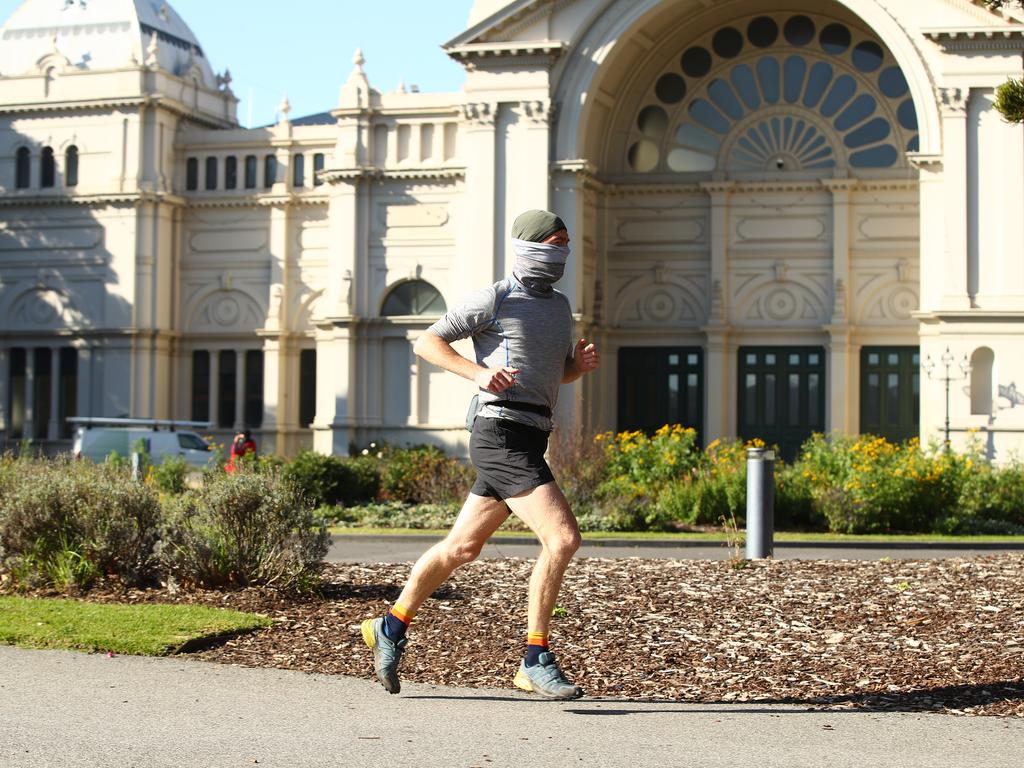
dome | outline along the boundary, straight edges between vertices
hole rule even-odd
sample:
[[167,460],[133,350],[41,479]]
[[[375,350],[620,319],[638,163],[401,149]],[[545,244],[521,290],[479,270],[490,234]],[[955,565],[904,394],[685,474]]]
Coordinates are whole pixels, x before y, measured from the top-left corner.
[[205,86],[216,89],[216,79],[199,43],[187,25],[168,3],[157,0],[25,0],[0,29],[0,77],[33,73],[46,55],[62,57],[73,67],[86,70],[116,69],[146,62],[154,32],[157,38],[157,59],[160,67],[176,75],[183,76],[195,67]]

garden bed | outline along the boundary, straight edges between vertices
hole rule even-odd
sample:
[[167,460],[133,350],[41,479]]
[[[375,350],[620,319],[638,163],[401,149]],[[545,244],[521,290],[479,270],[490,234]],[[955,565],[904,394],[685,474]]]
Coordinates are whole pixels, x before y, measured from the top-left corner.
[[[569,568],[551,639],[568,672],[591,696],[697,702],[788,702],[826,708],[860,708],[1024,717],[1024,594],[1019,590],[1024,554],[1008,554],[976,558],[918,561],[764,561],[751,564],[701,561],[579,559]],[[325,565],[322,595],[292,598],[270,590],[92,593],[89,599],[105,601],[202,603],[267,614],[273,625],[196,655],[223,663],[371,677],[370,654],[359,637],[358,623],[387,609],[408,573],[409,565]],[[409,650],[401,668],[403,679],[422,683],[507,688],[522,651],[527,582],[532,561],[511,559],[478,561],[458,571],[426,605],[411,627]]]

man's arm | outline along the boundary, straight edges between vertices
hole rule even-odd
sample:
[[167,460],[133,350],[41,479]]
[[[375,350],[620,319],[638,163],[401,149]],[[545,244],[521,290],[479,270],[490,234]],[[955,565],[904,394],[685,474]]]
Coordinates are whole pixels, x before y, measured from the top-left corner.
[[600,357],[594,345],[585,339],[580,339],[575,346],[573,356],[566,360],[565,370],[561,382],[565,384],[570,383],[599,367]]
[[474,382],[478,388],[497,394],[513,386],[518,369],[508,367],[487,369],[464,357],[454,350],[450,343],[428,330],[419,337],[414,346],[414,353],[434,365]]

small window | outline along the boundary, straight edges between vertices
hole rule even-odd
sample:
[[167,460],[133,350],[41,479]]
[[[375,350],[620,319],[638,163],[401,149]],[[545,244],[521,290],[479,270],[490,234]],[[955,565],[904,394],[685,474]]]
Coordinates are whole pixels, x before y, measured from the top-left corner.
[[207,157],[205,165],[205,190],[216,190],[218,186],[217,171],[218,173],[218,162],[216,157]]
[[78,183],[78,164],[79,156],[77,146],[71,145],[66,149],[65,156],[65,187],[75,187]]
[[267,155],[264,159],[264,188],[269,189],[273,186],[277,179],[277,159],[275,155]]
[[421,280],[411,280],[400,283],[389,292],[383,304],[381,316],[436,315],[444,314],[446,310],[446,305],[441,295],[433,285]]
[[247,350],[245,361],[245,387],[243,416],[245,425],[248,427],[259,428],[262,424],[264,400],[263,393],[264,371],[262,350]]
[[186,191],[194,191],[198,189],[198,159],[193,157],[187,159],[186,166]]
[[313,157],[313,186],[319,186],[324,183],[318,174],[325,168],[325,155],[322,153],[316,153]]
[[41,168],[40,185],[44,188],[51,188],[55,186],[55,159],[52,147],[44,147],[41,156]]
[[304,178],[305,174],[304,165],[304,155],[300,154],[293,155],[293,187],[298,188],[302,188],[304,185]]
[[228,156],[225,161],[225,189],[233,190],[237,188],[237,157],[233,156]]
[[210,413],[210,353],[205,350],[195,350],[192,355],[192,394],[191,415],[192,421],[209,421]]
[[202,440],[199,436],[189,433],[178,433],[178,440],[179,448],[187,450],[208,451],[209,447],[206,442]]
[[317,353],[315,349],[300,350],[299,409],[299,426],[308,426],[315,420],[317,357]]
[[29,188],[30,184],[31,168],[31,160],[29,148],[22,147],[17,150],[16,157],[16,188],[21,189]]
[[246,189],[254,189],[257,185],[257,159],[255,155],[247,155],[245,158],[245,170],[244,168],[245,178],[244,182]]

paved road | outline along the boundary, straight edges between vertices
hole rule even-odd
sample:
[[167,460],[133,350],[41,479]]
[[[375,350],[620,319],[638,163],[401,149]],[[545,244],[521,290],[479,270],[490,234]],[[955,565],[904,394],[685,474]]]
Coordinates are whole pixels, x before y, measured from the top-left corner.
[[[817,544],[779,541],[775,547],[775,557],[779,559],[879,559],[883,557],[905,559],[956,557],[1024,549],[1024,543],[995,546],[978,544],[967,547],[927,547],[916,545],[883,546],[875,543],[860,545]],[[328,562],[402,562],[413,561],[439,537],[423,535],[394,536],[334,535],[327,558]],[[646,542],[640,545],[625,539],[584,544],[577,556],[612,558],[629,557],[683,559],[727,559],[733,552],[725,545],[697,542]],[[536,558],[538,545],[524,537],[510,540],[495,537],[484,548],[481,558]]]
[[351,678],[238,668],[184,659],[157,659],[24,650],[0,646],[0,764],[5,768],[232,768],[255,765],[276,767],[389,765],[560,768],[567,766],[757,766],[767,768],[870,766],[1019,768],[1024,748],[1024,721],[925,714],[844,711],[814,712],[791,706],[771,705],[648,703],[596,698],[568,703],[545,702],[511,690],[469,690],[407,684],[401,696],[388,697],[375,682]]

